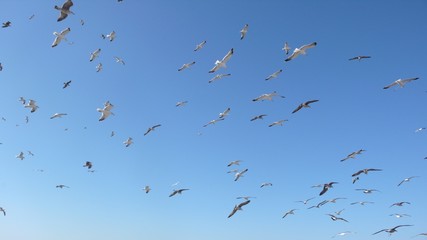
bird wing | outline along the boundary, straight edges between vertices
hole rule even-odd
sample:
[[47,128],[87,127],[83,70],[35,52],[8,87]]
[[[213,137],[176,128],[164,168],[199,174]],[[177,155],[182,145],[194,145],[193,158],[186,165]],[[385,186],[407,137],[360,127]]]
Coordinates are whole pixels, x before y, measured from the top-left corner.
[[325,184],[322,190],[319,194],[319,196],[323,195],[325,193],[327,193],[325,192],[329,189]]
[[240,208],[250,203],[252,201],[248,200],[244,202],[243,202],[239,204],[238,203],[238,208]]
[[300,55],[300,51],[296,51],[298,50],[296,48],[293,53],[289,57],[285,59],[285,61],[289,61],[295,58],[299,55]]
[[398,82],[394,81],[394,82],[384,87],[383,88],[383,89],[387,89],[393,86],[398,84]]
[[359,170],[359,171],[353,174],[352,173],[352,177],[354,177],[364,172],[362,171],[364,170]]
[[69,10],[72,5],[73,7],[73,3],[72,0],[68,0],[63,4],[62,9],[67,10]]
[[374,235],[384,231],[389,230],[387,229],[383,229],[381,230],[376,232],[371,235]]
[[417,77],[413,78],[411,78],[403,79],[402,82],[405,83],[415,80],[420,79]]
[[312,100],[305,102],[306,105],[316,102],[320,101],[318,100]]
[[228,218],[232,217],[238,210],[238,206],[237,205],[233,208],[232,212],[228,215]]
[[302,45],[304,46],[300,47],[300,50],[303,52],[308,49],[316,46],[317,44],[317,42],[314,42],[306,45]]
[[62,36],[63,37],[70,32],[71,29],[69,27],[65,29],[60,32],[60,36],[61,34]]
[[295,113],[301,109],[302,109],[303,105],[301,103],[296,109],[292,111],[292,114]]
[[62,11],[61,10],[60,15],[57,20],[58,22],[64,20],[68,15],[68,14]]
[[230,51],[229,49],[229,51],[224,57],[221,61],[224,65],[229,59],[230,59],[234,52],[234,50],[232,47]]
[[212,73],[216,71],[220,68],[220,66],[217,62],[214,67],[208,72],[211,73]]
[[57,36],[54,40],[51,46],[51,47],[55,47],[61,42],[62,38],[63,37]]

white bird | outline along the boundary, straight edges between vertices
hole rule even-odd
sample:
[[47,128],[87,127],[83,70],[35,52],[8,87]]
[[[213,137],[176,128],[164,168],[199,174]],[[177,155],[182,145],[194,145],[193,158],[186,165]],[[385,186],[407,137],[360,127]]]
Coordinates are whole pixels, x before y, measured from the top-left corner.
[[380,192],[379,190],[373,189],[354,189],[357,191],[363,191],[363,193],[368,194],[369,194],[375,191]]
[[35,112],[39,107],[36,105],[36,101],[32,100],[29,100],[27,104],[23,107],[28,108],[32,109],[31,110],[31,113]]
[[101,112],[101,117],[100,115],[99,121],[103,121],[104,120],[112,114],[114,115],[111,111],[111,110],[113,107],[113,106],[108,100],[105,104],[104,102],[104,108],[100,109],[102,108],[97,108],[97,111],[100,112]]
[[363,59],[372,58],[369,56],[355,56],[357,57],[353,57],[349,59],[350,61],[355,60],[361,61],[359,60]]
[[405,86],[405,84],[418,79],[420,78],[416,77],[414,78],[409,78],[403,79],[399,79],[388,85],[383,88],[383,89],[387,89],[396,85],[399,85],[401,88]]
[[22,151],[15,157],[18,158],[21,160],[24,160],[25,157],[23,152]]
[[279,70],[268,76],[265,80],[267,81],[277,77],[282,71],[282,69]]
[[333,237],[340,236],[344,236],[352,233],[354,232],[348,231],[344,231],[346,232],[342,232],[335,234],[337,235],[331,236]]
[[101,71],[103,67],[102,63],[99,63],[96,67],[96,72],[100,72]]
[[287,42],[285,42],[284,47],[283,46],[282,50],[285,51],[285,52],[287,56],[290,50],[290,48]]
[[231,76],[231,74],[217,74],[217,75],[208,81],[208,83],[211,83],[224,77]]
[[186,69],[190,67],[196,63],[195,61],[192,62],[181,65],[183,66],[179,68],[178,71],[181,71]]
[[149,187],[148,185],[144,187],[144,189],[145,193],[149,193],[151,190],[150,185]]
[[116,35],[115,31],[112,31],[112,32],[106,35],[102,34],[101,37],[104,39],[108,38],[111,43],[116,37]]
[[392,228],[387,229],[383,229],[372,234],[373,235],[377,234],[384,231],[385,232],[389,233],[390,236],[393,233],[397,232],[397,228],[407,226],[414,226],[412,225],[399,225],[397,226],[396,226]]
[[301,46],[300,48],[295,48],[293,52],[289,57],[285,59],[285,61],[289,61],[295,58],[301,54],[305,55],[306,54],[306,50],[310,48],[315,47],[317,44],[317,42],[314,42],[309,44]]
[[144,136],[151,132],[152,131],[156,130],[154,129],[161,126],[161,124],[156,124],[158,125],[155,125],[151,127],[150,126],[144,134]]
[[55,9],[60,11],[60,15],[57,20],[58,22],[63,20],[70,14],[74,14],[70,9],[73,4],[72,0],[68,0],[61,6],[63,7],[54,6]]
[[265,182],[267,183],[262,183],[260,187],[261,188],[269,186],[272,186],[273,184],[269,182]]
[[407,178],[406,178],[401,181],[397,186],[399,186],[404,183],[407,182],[408,182],[413,178],[419,177],[417,176],[412,176]]
[[309,201],[313,199],[314,199],[314,197],[310,198],[309,199],[296,201],[296,202],[300,202],[304,204],[305,206],[308,202]]
[[249,170],[247,169],[242,170],[244,171],[238,172],[235,174],[235,178],[234,181],[237,181],[239,178],[244,176],[244,174]]
[[177,102],[175,106],[178,107],[186,105],[188,102],[189,101],[179,101],[181,102]]
[[99,48],[90,54],[90,62],[91,62],[98,57],[101,51],[101,49]]
[[130,137],[125,141],[122,143],[125,144],[125,147],[129,147],[132,143],[133,145],[133,139]]
[[63,116],[68,115],[65,113],[57,113],[53,114],[50,118],[51,119],[57,118],[61,118]]
[[219,121],[221,121],[225,119],[223,118],[218,118],[220,119],[215,119],[208,122],[207,124],[203,125],[203,127],[207,127],[209,125],[217,123]]
[[66,37],[65,36],[72,30],[69,27],[63,30],[59,33],[57,32],[53,32],[53,36],[54,35],[56,36],[51,46],[51,47],[55,47],[63,40],[67,41]]
[[[273,97],[278,96],[279,96],[275,90],[274,92],[266,94],[263,94],[256,98],[252,99],[252,101],[260,101],[269,100],[271,101]],[[280,96],[281,98],[285,98],[284,96]]]
[[289,120],[285,119],[282,119],[284,120],[280,120],[272,123],[267,126],[270,127],[277,126],[278,125],[283,126],[283,123]]
[[359,204],[363,206],[368,203],[373,204],[374,204],[374,202],[366,201],[357,201],[359,202],[355,202],[349,203],[352,205]]
[[230,113],[231,109],[229,106],[227,109],[220,113],[219,114],[219,118],[221,118],[221,119],[226,117]]
[[207,41],[206,40],[197,45],[195,49],[193,50],[196,51],[197,51],[203,48]]
[[226,64],[230,59],[234,52],[234,50],[235,49],[231,48],[228,53],[224,56],[222,60],[216,60],[215,65],[209,72],[210,73],[212,73],[216,71],[221,68],[221,67],[226,68]]
[[291,214],[294,215],[294,211],[298,210],[296,209],[292,209],[290,210],[284,214],[285,215],[281,218],[285,218],[286,216]]
[[415,132],[419,132],[427,129],[424,127],[422,127],[417,129],[416,128]]
[[227,167],[229,167],[233,165],[240,165],[240,162],[242,162],[242,160],[236,160],[234,161],[230,161],[232,162],[228,163]]
[[114,57],[114,58],[117,63],[122,63],[120,64],[125,65],[125,63],[122,58],[115,56]]
[[241,34],[241,38],[239,39],[244,40],[242,39],[246,36],[248,29],[249,25],[247,24],[246,23],[240,32]]
[[401,218],[406,216],[407,217],[411,217],[411,215],[405,214],[401,214],[396,213],[388,215],[391,216],[395,216],[397,218]]

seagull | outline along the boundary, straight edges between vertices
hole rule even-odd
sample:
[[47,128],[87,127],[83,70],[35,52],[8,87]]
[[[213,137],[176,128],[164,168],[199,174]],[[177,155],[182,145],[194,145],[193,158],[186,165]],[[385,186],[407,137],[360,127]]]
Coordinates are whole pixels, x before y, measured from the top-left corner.
[[391,216],[395,216],[397,218],[401,218],[407,216],[407,217],[411,217],[411,215],[405,214],[401,214],[396,213],[388,215]]
[[145,186],[143,190],[146,192],[144,193],[149,193],[151,190],[150,186],[146,185],[148,186]]
[[23,107],[28,108],[32,109],[31,110],[31,113],[35,112],[39,107],[36,105],[36,101],[32,100],[28,100],[30,101]]
[[314,205],[306,209],[316,208],[319,208],[324,205],[328,203],[328,202],[329,201],[325,200],[321,202],[320,202],[316,205]]
[[240,165],[240,162],[242,162],[242,160],[236,160],[231,162],[226,166],[229,167],[233,165]]
[[363,193],[368,194],[373,193],[371,192],[376,191],[381,192],[379,190],[373,189],[354,189],[357,191],[363,191]]
[[346,232],[342,232],[335,234],[337,235],[332,236],[332,238],[336,237],[337,236],[343,236],[353,233],[350,231],[344,231]]
[[50,118],[51,119],[57,118],[61,118],[63,116],[68,115],[65,113],[57,113],[53,114]]
[[400,225],[396,226],[392,228],[387,229],[383,229],[372,234],[373,235],[377,234],[384,231],[389,233],[389,235],[390,235],[395,232],[397,232],[397,230],[396,229],[400,227],[409,226],[414,226],[412,225]]
[[116,35],[115,31],[112,31],[112,32],[106,35],[103,34],[100,36],[104,39],[108,38],[111,43],[114,39],[115,39]]
[[412,178],[420,177],[418,176],[413,176],[406,178],[401,181],[397,186],[399,186],[405,182],[409,182]]
[[382,171],[382,169],[365,168],[365,169],[360,170],[357,172],[353,174],[352,173],[352,177],[353,177],[357,176],[362,173],[367,174],[369,173],[367,172],[374,171]]
[[125,63],[122,58],[115,56],[114,57],[114,58],[117,63],[122,63],[120,64],[125,65]]
[[412,204],[410,202],[406,202],[405,201],[401,202],[394,203],[389,207],[397,206],[401,207],[402,206],[405,204]]
[[348,157],[345,158],[340,160],[341,162],[349,159],[352,158],[354,159],[356,156],[357,155],[361,154],[363,152],[367,150],[361,149],[360,150],[353,152],[346,156]]
[[23,97],[21,97],[17,100],[20,101],[24,106],[26,102],[26,101]]
[[282,119],[284,120],[280,120],[272,123],[267,126],[270,127],[277,126],[278,125],[283,126],[283,123],[289,120],[285,119]]
[[337,184],[339,182],[331,182],[323,184],[323,188],[321,192],[319,194],[320,196],[327,192],[329,188],[332,188],[333,186],[333,184]]
[[355,56],[357,57],[353,57],[349,59],[350,61],[353,60],[358,60],[359,61],[363,59],[371,58],[371,56]]
[[357,176],[358,177],[354,177],[352,181],[353,184],[357,181],[361,179]]
[[64,20],[66,17],[67,19],[68,14],[74,14],[70,9],[73,4],[72,0],[68,0],[61,6],[63,7],[54,6],[55,9],[60,11],[60,15],[58,19],[57,20],[58,22]]
[[197,51],[203,48],[207,41],[206,40],[197,45],[195,49],[193,50],[196,51]]
[[6,212],[4,208],[2,207],[0,207],[0,212],[3,212],[4,216],[6,216]]
[[2,23],[2,28],[6,28],[11,26],[11,22],[9,21]]
[[133,145],[133,139],[130,137],[125,141],[122,143],[125,144],[125,147],[129,147],[132,143]]
[[336,197],[338,198],[334,198],[332,199],[326,200],[327,202],[336,203],[336,201],[341,199],[345,199],[347,198]]
[[96,72],[100,72],[102,69],[103,68],[102,63],[99,63],[96,67]]
[[168,196],[171,197],[177,194],[182,194],[183,191],[190,190],[188,189],[180,189],[176,190],[172,190],[174,191]]
[[57,185],[56,188],[62,188],[60,189],[65,188],[70,188],[70,187],[62,184],[61,185]]
[[286,55],[288,55],[290,48],[287,42],[285,42],[284,47],[283,46],[282,50],[285,51]]
[[305,206],[308,202],[309,201],[315,198],[316,197],[311,197],[313,198],[308,198],[310,199],[296,201],[296,202],[300,202],[304,204]]
[[262,183],[260,187],[261,188],[268,186],[272,186],[273,184],[269,182],[265,182],[267,183]]
[[236,173],[240,170],[237,169],[232,170],[226,172],[228,173]]
[[250,200],[246,200],[246,201],[239,204],[235,205],[232,211],[228,216],[228,218],[232,217],[237,211],[242,210],[242,207],[250,203]]
[[207,124],[203,125],[203,127],[206,127],[211,124],[215,124],[216,122],[224,120],[224,118],[218,118],[220,119],[215,119],[208,122]]
[[292,209],[290,210],[284,214],[285,215],[281,218],[285,218],[286,216],[291,214],[294,215],[294,211],[299,209]]
[[239,39],[243,40],[244,36],[245,37],[248,30],[249,25],[247,24],[245,24],[243,28],[240,32],[241,34],[241,38]]
[[151,132],[152,131],[156,130],[154,129],[161,126],[161,124],[156,124],[158,125],[155,125],[151,127],[150,126],[144,134],[144,136]]
[[177,102],[175,106],[178,107],[186,105],[188,102],[189,101],[179,101],[181,102]]
[[69,80],[69,81],[63,83],[63,89],[64,89],[70,86],[70,85],[72,81],[73,80]]
[[27,151],[29,155],[34,156],[34,154],[30,151],[29,150]]
[[[276,91],[274,91],[271,93],[263,94],[256,98],[252,99],[252,101],[260,101],[269,100],[271,101],[273,97],[278,96],[279,96]],[[281,98],[285,98],[284,96],[280,96]]]
[[32,20],[35,16],[35,14],[33,14],[27,19]]
[[18,158],[21,160],[24,160],[25,156],[24,158],[24,154],[22,151],[15,157]]
[[110,135],[110,137],[112,137],[116,134],[115,133],[113,130]]
[[91,62],[96,58],[98,57],[101,51],[101,50],[99,47],[98,49],[91,53],[90,58],[90,62]]
[[249,170],[247,169],[242,170],[244,171],[238,172],[235,174],[235,178],[234,181],[237,181],[239,178],[245,176],[242,174],[244,174]]
[[212,82],[220,79],[224,77],[231,76],[231,74],[217,74],[217,75],[208,81],[208,83],[212,83]]
[[346,209],[342,209],[336,212],[333,212],[337,215],[340,215],[342,212],[343,211]]
[[402,88],[407,83],[418,79],[420,78],[417,77],[413,78],[409,78],[403,79],[399,79],[388,85],[383,88],[383,89],[387,89],[396,85],[398,85]]
[[82,166],[84,167],[88,167],[86,168],[91,169],[93,165],[92,162],[88,161],[86,161],[84,165]]
[[415,132],[419,132],[427,129],[425,128],[427,127],[422,127],[417,129],[416,128]]
[[233,54],[235,49],[231,48],[228,53],[224,56],[222,60],[216,60],[215,65],[209,72],[210,73],[212,73],[216,71],[220,68],[222,67],[226,68],[226,64],[229,60]]
[[292,111],[292,114],[297,112],[298,111],[303,108],[310,108],[310,105],[309,104],[319,101],[320,100],[311,100],[300,104],[296,109]]
[[277,77],[282,71],[282,69],[279,70],[268,76],[265,80],[267,81]]
[[360,201],[358,202],[354,202],[350,204],[352,205],[359,204],[363,206],[364,205],[368,203],[373,204],[374,204],[374,202],[364,201]]
[[57,32],[53,32],[53,36],[54,35],[56,36],[54,40],[54,41],[51,46],[52,48],[57,46],[61,41],[62,40],[68,41],[67,40],[65,37],[71,30],[69,27],[63,30],[59,33]]
[[231,110],[231,109],[229,106],[226,110],[220,113],[219,114],[219,118],[221,119],[227,117],[225,116],[229,116],[228,115]]
[[339,217],[334,216],[336,215],[331,214],[327,214],[325,215],[329,215],[333,221],[341,220],[347,222],[348,222],[346,219]]
[[192,62],[181,65],[183,66],[179,68],[178,71],[181,71],[186,69],[190,67],[196,63],[195,61]]
[[96,111],[101,112],[101,117],[100,115],[99,121],[103,121],[104,120],[112,114],[114,115],[111,111],[111,110],[113,107],[113,106],[108,100],[105,104],[104,102],[104,107],[103,109],[99,108],[96,109],[98,110]]
[[289,61],[295,58],[301,54],[305,55],[306,54],[306,50],[310,48],[315,47],[317,44],[317,42],[314,42],[309,44],[301,46],[300,48],[295,48],[293,52],[289,57],[285,59],[285,61]]
[[247,196],[239,196],[241,197],[236,197],[236,199],[242,199],[249,200],[251,198],[255,198],[257,197]]

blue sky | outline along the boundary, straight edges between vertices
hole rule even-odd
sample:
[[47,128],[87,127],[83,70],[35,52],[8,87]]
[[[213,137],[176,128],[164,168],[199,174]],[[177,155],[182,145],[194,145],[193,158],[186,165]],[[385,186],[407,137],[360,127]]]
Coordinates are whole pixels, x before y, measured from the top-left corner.
[[[399,228],[392,238],[407,239],[426,231],[427,195],[423,190],[426,185],[427,130],[415,132],[418,128],[427,127],[427,89],[425,61],[427,35],[425,26],[427,3],[423,1],[201,1],[74,1],[73,14],[61,22],[56,21],[59,14],[52,6],[64,3],[58,0],[37,2],[4,0],[0,4],[1,22],[12,21],[11,28],[0,28],[0,61],[4,69],[0,72],[0,118],[0,152],[0,206],[8,212],[5,217],[0,216],[0,239],[72,239],[249,239],[329,239],[339,232],[350,231],[356,233],[336,238],[357,239],[388,239],[387,233],[370,235],[379,230],[405,224],[414,226]],[[285,63],[284,42],[288,42],[292,49],[316,41],[317,45],[305,54]],[[247,195],[257,197],[231,218],[226,218],[235,205],[243,201],[235,197]],[[234,52],[226,67],[212,74],[207,73],[232,47]],[[114,115],[101,122],[97,110],[107,101],[112,102]],[[53,48],[54,33],[67,28],[71,29],[66,40]],[[351,174],[365,168],[378,168],[383,170],[364,175],[353,185]],[[253,98],[275,91],[286,97],[254,103]],[[40,108],[32,113],[18,101],[19,97],[35,100]],[[398,79],[420,77],[404,87],[382,88]],[[320,197],[320,189],[311,186],[332,181],[340,182]],[[228,107],[231,111],[224,121],[202,128]],[[318,99],[310,108],[290,114],[301,102]],[[345,208],[341,216],[350,222],[333,221],[326,215]],[[229,170],[246,168],[248,172],[236,182]],[[345,198],[316,209],[306,209],[320,202],[338,197]],[[359,148],[367,150],[355,159],[339,161]],[[114,30],[118,37],[111,42],[100,37]],[[231,73],[230,77],[207,83],[218,73]],[[168,197],[172,189],[189,188],[182,195]],[[371,188],[380,190],[369,195],[358,192],[356,188]],[[99,48],[102,54],[94,61],[89,63],[90,53]],[[359,54],[373,57],[359,62],[347,60]],[[263,79],[279,69],[284,71],[276,78],[267,82]],[[246,23],[250,25],[246,37],[240,41],[240,31]],[[282,126],[268,127],[271,123],[283,119],[289,120]],[[197,62],[185,71],[177,71],[184,63]],[[145,130],[157,124],[163,125],[144,137]],[[95,172],[91,173],[82,165],[91,160]],[[68,113],[62,119],[49,119],[53,113]],[[228,162],[242,160],[240,167],[227,167]],[[398,187],[399,182],[410,176],[420,176]],[[268,114],[263,120],[249,121],[254,115]],[[404,212],[412,217],[397,218],[388,215]],[[205,40],[207,44],[200,51],[194,52],[196,45]],[[135,143],[126,149],[123,143],[130,136]],[[412,204],[399,207],[389,205],[405,200]],[[373,201],[372,205],[350,205],[357,201]],[[125,65],[114,62],[114,55],[123,58]],[[178,101],[189,101],[184,107],[174,107]],[[289,209],[297,209],[295,215],[283,216]],[[316,197],[305,205],[295,201]],[[23,161],[14,157],[22,151],[26,155]],[[153,189],[148,195],[142,190],[147,184]],[[103,71],[95,72],[97,63],[103,63]],[[271,182],[274,186],[261,188],[262,182]],[[63,90],[63,83],[70,80],[71,86]],[[62,189],[55,188],[60,183],[71,187]]]

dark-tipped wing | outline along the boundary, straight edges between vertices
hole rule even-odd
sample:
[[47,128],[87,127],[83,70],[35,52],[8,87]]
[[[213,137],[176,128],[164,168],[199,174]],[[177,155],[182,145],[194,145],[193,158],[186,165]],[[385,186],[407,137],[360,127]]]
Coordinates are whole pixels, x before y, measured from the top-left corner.
[[329,188],[329,187],[326,186],[328,185],[324,185],[323,189],[322,190],[319,194],[319,196],[324,195],[322,194],[326,193]]
[[363,170],[359,170],[359,171],[353,174],[352,173],[352,177],[354,177],[364,172]]
[[297,112],[298,111],[303,108],[303,104],[300,104],[296,109],[292,111],[292,114]]
[[304,45],[300,48],[302,52],[303,51],[304,51],[308,49],[316,46],[317,44],[317,42],[314,42],[306,45]]
[[224,64],[230,59],[234,52],[234,50],[232,47],[229,51],[224,57],[224,58],[220,61]]

